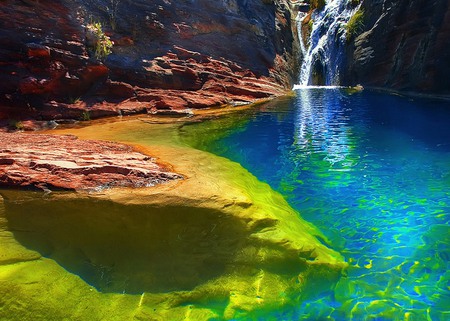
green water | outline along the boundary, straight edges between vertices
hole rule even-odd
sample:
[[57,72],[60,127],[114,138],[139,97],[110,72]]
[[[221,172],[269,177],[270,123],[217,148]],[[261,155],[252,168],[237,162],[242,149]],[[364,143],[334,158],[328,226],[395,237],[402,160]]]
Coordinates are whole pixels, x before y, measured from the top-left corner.
[[450,320],[450,225],[450,108],[449,103],[423,99],[411,99],[368,91],[352,95],[340,89],[303,89],[297,91],[297,97],[277,101],[261,107],[251,115],[249,120],[237,122],[234,128],[205,123],[201,137],[188,127],[184,128],[185,137],[195,146],[238,162],[259,178],[284,195],[291,205],[301,213],[302,217],[319,227],[331,241],[330,246],[343,254],[350,265],[347,276],[325,294],[294,309],[274,312],[259,320]]

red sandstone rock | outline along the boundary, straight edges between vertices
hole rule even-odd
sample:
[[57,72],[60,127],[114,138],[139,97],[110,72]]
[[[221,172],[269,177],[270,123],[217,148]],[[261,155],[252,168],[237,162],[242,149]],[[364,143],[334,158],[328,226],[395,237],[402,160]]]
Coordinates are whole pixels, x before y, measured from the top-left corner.
[[20,133],[0,133],[0,186],[12,188],[27,188],[47,190],[57,189],[64,190],[98,189],[118,186],[125,187],[138,187],[151,186],[172,180],[182,178],[182,176],[166,170],[155,162],[151,157],[137,152],[127,145],[102,141],[80,140],[72,136],[35,135]]
[[[250,103],[260,99],[283,94],[285,90],[282,86],[274,84],[269,77],[256,77],[254,73],[233,62],[222,59],[216,59],[178,47],[174,47],[174,51],[147,62],[147,83],[152,86],[132,86],[128,83],[108,80],[96,90],[96,97],[79,98],[76,102],[67,103],[54,100],[43,104],[32,113],[28,112],[32,117],[46,120],[71,119],[84,120],[110,116],[127,115],[141,113],[167,113],[172,110],[174,114],[191,114],[191,109],[207,108],[236,103]],[[90,78],[89,74],[94,74],[94,78],[104,75],[106,66],[89,66],[84,79]],[[29,92],[36,92],[40,89],[38,80],[30,80],[27,87]]]
[[119,39],[114,39],[114,45],[119,46],[130,46],[134,45],[134,40],[132,38],[125,36],[126,37],[117,38]]
[[33,43],[27,44],[28,53],[27,51],[27,53],[29,58],[30,58],[50,59],[50,49],[49,47]]
[[[292,45],[292,32],[289,6],[286,0],[265,4],[258,0],[241,3],[212,2],[208,0],[200,0],[195,2],[158,0],[142,2],[120,2],[113,26],[107,22],[101,9],[108,6],[108,0],[88,1],[51,0],[29,1],[4,0],[0,2],[0,93],[0,123],[11,119],[22,120],[84,119],[118,115],[172,110],[177,111],[193,108],[205,108],[234,102],[253,102],[259,99],[282,94],[290,87],[295,71],[295,54]],[[94,46],[85,27],[90,19],[102,22],[102,28],[116,43],[110,56],[100,62],[94,55]]]

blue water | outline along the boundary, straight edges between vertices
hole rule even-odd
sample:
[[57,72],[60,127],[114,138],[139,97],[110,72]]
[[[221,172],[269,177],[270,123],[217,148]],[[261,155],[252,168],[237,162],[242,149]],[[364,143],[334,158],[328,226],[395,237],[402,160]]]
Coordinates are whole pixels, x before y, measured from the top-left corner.
[[294,309],[272,312],[264,320],[450,320],[450,225],[450,103],[426,99],[410,99],[394,95],[369,91],[351,94],[341,89],[316,89],[298,89],[295,98],[287,98],[259,107],[247,122],[239,122],[234,129],[223,134],[220,139],[203,146],[207,150],[240,163],[261,180],[266,182],[285,196],[289,203],[300,212],[302,217],[319,227],[328,238],[331,247],[343,254],[350,267],[347,274],[326,296],[315,298]]

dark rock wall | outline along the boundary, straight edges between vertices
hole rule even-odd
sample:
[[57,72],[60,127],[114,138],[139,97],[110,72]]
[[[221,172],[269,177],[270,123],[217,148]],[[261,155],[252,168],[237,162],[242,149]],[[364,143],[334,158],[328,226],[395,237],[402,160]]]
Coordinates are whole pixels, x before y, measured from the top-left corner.
[[[106,26],[114,25],[117,32],[116,37],[130,38],[134,44],[125,43],[117,48],[107,61],[109,65],[121,69],[125,66],[138,70],[146,66],[144,60],[149,60],[165,54],[172,49],[174,45],[215,58],[222,58],[235,62],[244,68],[248,68],[258,76],[262,75],[274,77],[279,83],[289,87],[296,75],[296,71],[293,67],[297,64],[293,44],[296,37],[293,33],[292,17],[287,0],[217,0],[213,1],[207,0],[120,0],[113,18],[114,23],[110,23],[111,15],[101,9],[111,5],[112,0],[94,1],[78,1],[88,12],[96,13],[95,19],[99,19]],[[115,39],[118,44],[121,39]]]
[[365,30],[349,44],[347,52],[348,65],[344,72],[343,83],[351,85],[360,84],[368,86],[386,87],[394,90],[421,92],[440,94],[450,94],[450,1],[444,0],[364,0],[362,7],[365,12]]
[[0,1],[0,100],[26,104],[27,98],[34,96],[44,99],[50,96],[66,96],[77,95],[86,90],[94,82],[100,78],[106,77],[106,70],[94,61],[90,62],[84,41],[84,29],[77,21],[75,15],[59,1],[42,0],[38,1],[8,1]]

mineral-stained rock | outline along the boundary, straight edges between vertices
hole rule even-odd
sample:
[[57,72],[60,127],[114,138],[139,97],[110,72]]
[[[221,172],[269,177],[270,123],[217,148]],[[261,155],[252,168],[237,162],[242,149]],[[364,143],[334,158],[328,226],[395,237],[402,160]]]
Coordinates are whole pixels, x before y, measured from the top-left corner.
[[423,92],[450,95],[450,89],[450,46],[448,46],[448,40],[450,36],[450,9],[448,0],[432,0],[428,1],[408,0],[388,0],[382,1],[364,0],[362,6],[365,12],[364,16],[365,30],[349,44],[347,55],[347,64],[343,81],[349,85],[363,84],[369,86],[386,87],[397,90]]
[[[140,113],[162,109],[204,108],[234,102],[249,102],[284,93],[295,81],[297,58],[291,9],[288,1],[264,2],[259,0],[247,1],[172,1],[84,0],[30,1],[6,0],[0,2],[0,119],[22,120],[27,119],[47,120],[54,119],[83,119],[83,114],[89,113],[89,118]],[[95,46],[85,26],[92,21],[100,21],[103,30],[115,43],[111,54],[101,61],[95,57]],[[150,101],[144,96],[142,105],[139,93],[153,91],[154,100]],[[137,102],[134,109],[129,100]],[[125,101],[127,108],[119,107]]]
[[154,162],[152,158],[132,150],[131,147],[121,144],[98,141],[87,141],[79,140],[74,136],[33,135],[18,133],[0,133],[0,140],[2,144],[0,148],[0,187],[15,188],[31,188],[45,190],[67,190],[98,189],[116,186],[135,187],[151,186],[172,180],[182,178],[182,176],[165,170]]

